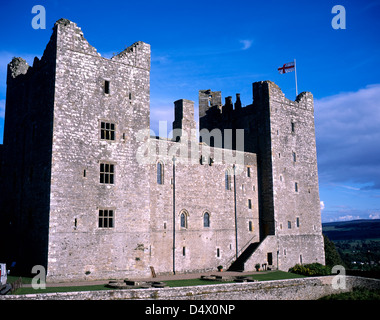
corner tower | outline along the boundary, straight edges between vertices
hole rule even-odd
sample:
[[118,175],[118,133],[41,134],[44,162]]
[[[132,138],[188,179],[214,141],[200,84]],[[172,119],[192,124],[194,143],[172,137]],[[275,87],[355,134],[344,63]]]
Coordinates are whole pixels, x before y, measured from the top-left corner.
[[262,241],[269,236],[275,236],[277,247],[272,249],[277,255],[278,267],[284,271],[298,263],[325,263],[321,221],[316,146],[313,97],[310,92],[302,92],[294,101],[287,99],[279,87],[271,81],[262,81],[253,84],[253,97],[255,137],[254,148],[258,154],[258,170],[260,194],[260,205],[261,237]]

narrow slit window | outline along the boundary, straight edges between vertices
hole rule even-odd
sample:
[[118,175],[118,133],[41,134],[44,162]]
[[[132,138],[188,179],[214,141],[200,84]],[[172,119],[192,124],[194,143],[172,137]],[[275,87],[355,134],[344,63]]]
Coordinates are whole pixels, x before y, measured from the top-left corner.
[[204,215],[203,219],[204,221],[204,227],[208,227],[206,228],[210,227],[210,217],[209,213],[206,212]]
[[252,200],[250,199],[248,199],[248,208],[251,209],[252,209]]
[[298,192],[298,184],[299,183],[295,182],[295,192]]
[[164,166],[162,162],[158,162],[157,165],[157,184],[161,184],[160,185],[164,184]]
[[228,169],[227,171],[226,169],[225,174],[225,189],[227,190],[231,190],[231,175]]
[[105,80],[104,85],[104,92],[105,94],[109,94],[110,92],[110,82],[109,80]]
[[188,226],[187,217],[187,213],[183,212],[182,212],[180,216],[180,224],[181,228],[185,228],[185,230]]

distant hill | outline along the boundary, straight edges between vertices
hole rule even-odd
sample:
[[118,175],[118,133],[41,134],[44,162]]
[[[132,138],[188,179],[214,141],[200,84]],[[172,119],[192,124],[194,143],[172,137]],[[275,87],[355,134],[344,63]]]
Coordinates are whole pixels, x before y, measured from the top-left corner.
[[362,219],[360,220],[355,220],[338,222],[324,223],[322,225],[323,234],[325,234],[331,241],[338,240],[357,240],[376,239],[380,239],[380,219],[374,219],[372,220]]

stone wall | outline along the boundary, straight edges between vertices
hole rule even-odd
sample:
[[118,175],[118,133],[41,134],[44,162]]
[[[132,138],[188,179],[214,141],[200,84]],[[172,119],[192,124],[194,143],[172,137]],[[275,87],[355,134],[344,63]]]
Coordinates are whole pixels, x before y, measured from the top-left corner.
[[[260,241],[266,241],[260,246],[246,265],[251,271],[255,263],[268,263],[268,256],[274,266],[278,264],[280,269],[286,271],[297,263],[325,263],[321,221],[314,121],[313,95],[308,92],[301,93],[295,101],[287,99],[279,87],[271,81],[261,81],[253,83],[253,103],[242,108],[239,94],[237,94],[234,110],[232,107],[231,97],[227,97],[225,105],[220,104],[220,93],[209,90],[200,90],[199,95],[199,104],[202,109],[200,113],[200,129],[206,128],[210,130],[218,128],[244,129],[244,151],[257,153],[258,200],[259,212]],[[267,236],[276,236],[275,241],[266,242]]]
[[[75,23],[62,19],[55,24],[57,35],[57,53],[51,181],[48,261],[47,279],[53,281],[76,279],[106,278],[112,275],[122,277],[129,274],[149,275],[149,212],[150,208],[149,193],[149,170],[136,161],[137,140],[136,132],[149,129],[150,69],[150,46],[142,42],[136,43],[111,59],[103,58],[85,39],[81,30]],[[113,227],[100,227],[98,221],[99,210],[113,210]],[[100,180],[101,163],[113,165],[113,183],[103,183]],[[102,123],[113,124],[113,139],[101,137]]]
[[[225,160],[227,152],[206,146],[195,141],[195,163],[191,163],[189,158],[181,158],[177,156],[175,168],[175,231],[176,245],[175,253],[176,257],[175,266],[177,272],[188,272],[214,270],[220,265],[227,269],[236,255],[236,245],[240,254],[240,250],[249,243],[259,241],[258,201],[257,186],[256,154],[239,153],[244,165],[236,164],[240,172],[236,176],[236,225],[235,220],[235,193],[233,176],[230,177],[229,189],[226,189],[226,172],[233,173],[232,162]],[[151,242],[150,246],[151,262],[157,273],[166,273],[173,270],[173,166],[172,157],[161,155],[155,160],[162,162],[164,173],[163,184],[157,184],[157,165],[155,161],[151,166],[150,176],[151,196]],[[171,148],[178,149],[178,143],[162,140],[152,140],[158,150],[160,143],[162,148],[170,153]],[[210,158],[215,160],[214,156],[219,150],[222,156],[222,161],[216,161],[210,164]],[[186,215],[186,227],[181,226],[181,213]],[[204,216],[207,212],[209,216],[209,226],[204,226]],[[250,175],[247,174],[247,166],[250,166]],[[251,201],[250,208],[247,200]]]
[[35,58],[31,67],[23,58],[15,58],[8,64],[7,77],[6,109],[5,114],[3,154],[0,189],[0,221],[2,236],[7,240],[7,244],[0,252],[0,259],[9,265],[13,262],[17,262],[15,268],[20,272],[30,271],[33,265],[46,265],[47,261],[48,231],[49,226],[50,186],[54,94],[55,88],[55,79],[56,45],[57,35],[54,30],[41,59]]
[[295,279],[244,283],[225,284],[185,287],[154,289],[133,289],[102,291],[97,291],[77,292],[38,294],[0,296],[0,300],[104,300],[182,300],[315,300],[327,295],[350,291],[354,288],[380,289],[380,280],[366,278],[347,276],[345,281],[346,289],[334,289],[332,285],[334,276],[327,276],[325,277],[319,277]]

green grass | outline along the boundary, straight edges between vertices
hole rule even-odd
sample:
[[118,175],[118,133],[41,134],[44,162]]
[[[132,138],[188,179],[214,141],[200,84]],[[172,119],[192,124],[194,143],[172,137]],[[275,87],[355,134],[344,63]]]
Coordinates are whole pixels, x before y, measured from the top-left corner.
[[[102,290],[114,290],[103,285],[90,285],[88,286],[49,287],[45,289],[40,289],[36,290],[30,287],[24,287],[19,289],[14,293],[19,295],[26,294],[48,293],[63,292],[89,291]],[[253,279],[260,281],[277,280],[286,279],[303,278],[303,276],[282,271],[272,271],[272,272],[252,274],[254,275],[248,275]],[[233,283],[233,281],[229,282],[215,281],[204,280],[198,279],[188,279],[184,280],[177,280],[163,281],[170,287],[195,286],[204,285],[208,285],[229,283]],[[31,278],[23,279],[23,283],[31,283]],[[17,279],[15,276],[13,281]]]
[[107,290],[114,290],[103,285],[92,285],[90,286],[82,286],[60,287],[47,287],[44,289],[34,289],[30,287],[24,287],[19,289],[14,293],[18,295],[29,294],[47,293],[68,292],[88,291]]
[[283,271],[273,271],[269,273],[264,273],[260,274],[260,273],[252,275],[251,277],[256,280],[260,281],[279,280],[287,279],[304,278],[305,276],[297,274],[287,272]]
[[[7,276],[7,281],[8,283],[12,283],[19,279],[19,276]],[[22,279],[22,284],[31,284],[32,280],[32,278],[30,277],[21,277]]]
[[370,290],[363,288],[354,288],[353,291],[344,293],[329,295],[321,298],[318,300],[380,300],[380,290]]
[[[249,275],[248,276],[255,280],[261,281],[278,280],[289,279],[300,278],[304,278],[305,276],[290,273],[282,271],[272,271],[272,272]],[[213,284],[234,283],[234,281],[215,281],[196,279],[187,279],[185,280],[177,280],[165,281],[169,287],[189,286],[208,285]]]

